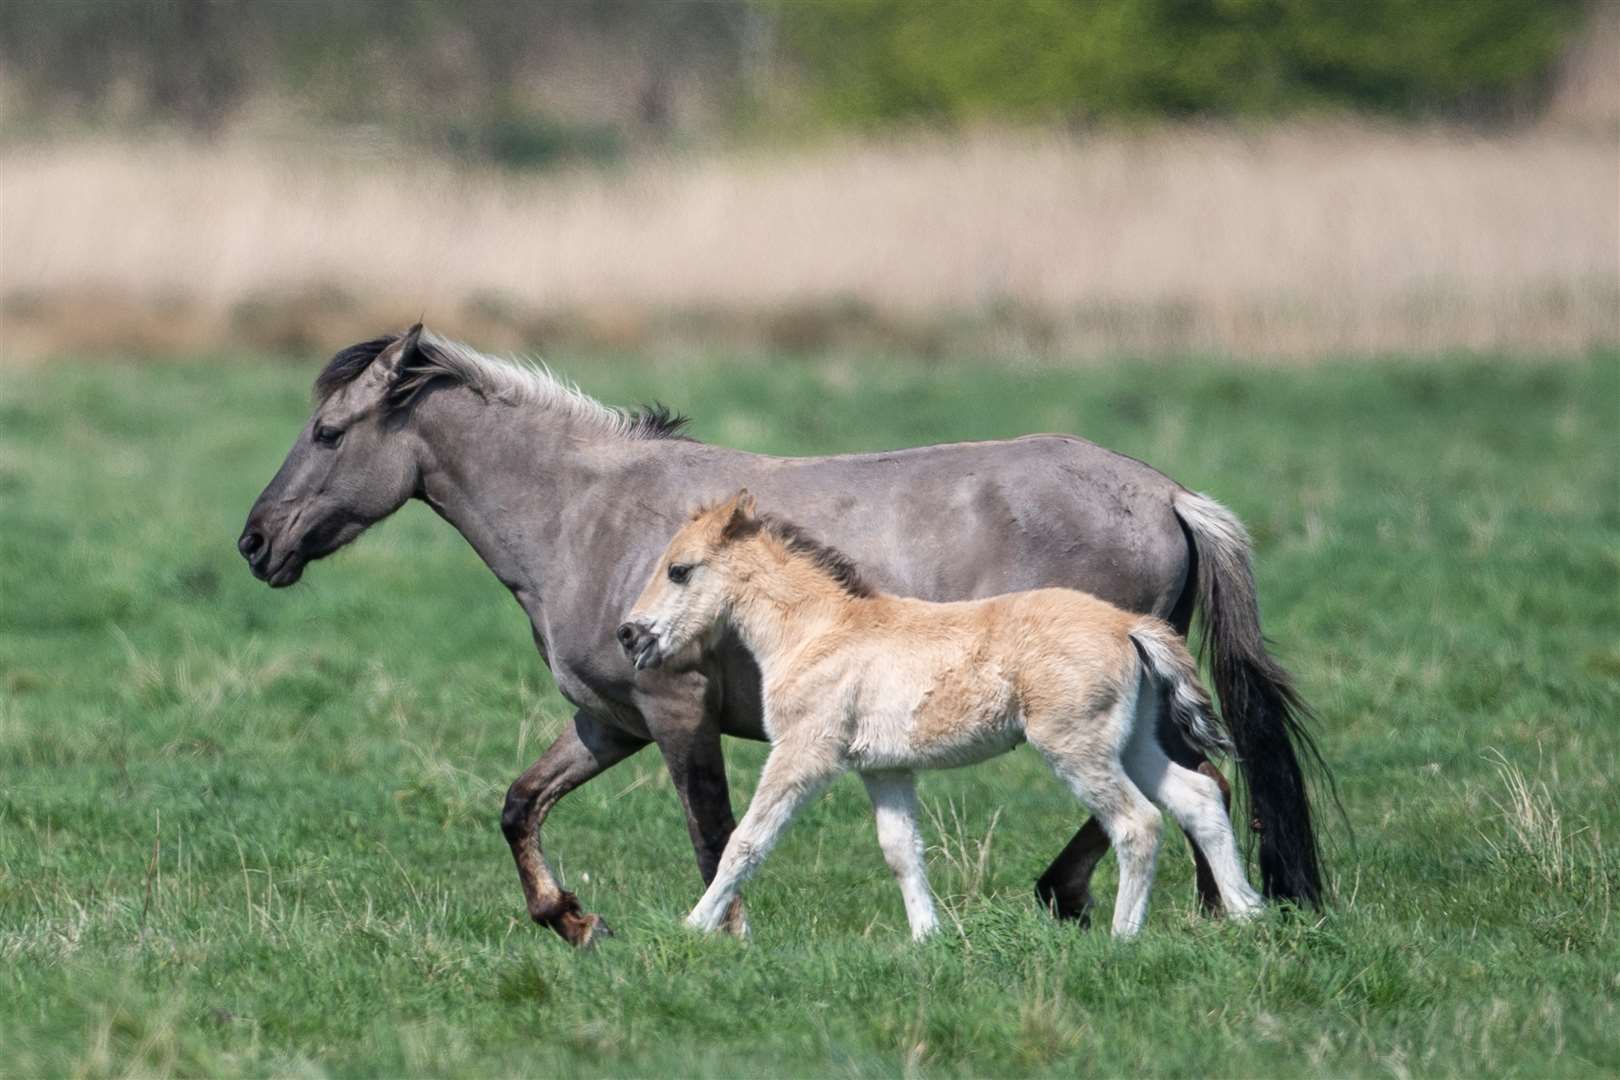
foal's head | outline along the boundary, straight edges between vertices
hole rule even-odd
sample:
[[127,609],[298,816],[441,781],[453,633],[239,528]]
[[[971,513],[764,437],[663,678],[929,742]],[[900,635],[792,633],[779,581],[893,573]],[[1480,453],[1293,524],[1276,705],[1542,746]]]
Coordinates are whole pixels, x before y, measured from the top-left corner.
[[725,617],[739,579],[738,541],[758,531],[755,501],[745,489],[726,502],[697,512],[673,537],[625,622],[618,628],[617,637],[627,655],[638,669],[656,666],[709,635]]
[[857,598],[874,595],[851,561],[841,553],[813,539],[797,527],[769,514],[757,514],[754,499],[745,489],[727,502],[698,512],[672,539],[645,589],[616,636],[637,669],[658,665],[693,646],[703,647],[726,620],[734,606],[745,601],[751,583],[757,585],[767,576],[780,579],[772,591],[819,588]]

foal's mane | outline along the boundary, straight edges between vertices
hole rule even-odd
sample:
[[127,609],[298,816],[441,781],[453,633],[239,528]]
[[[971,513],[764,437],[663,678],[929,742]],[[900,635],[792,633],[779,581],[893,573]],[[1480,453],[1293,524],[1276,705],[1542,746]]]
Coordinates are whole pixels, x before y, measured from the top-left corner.
[[854,560],[841,551],[812,537],[799,526],[768,512],[757,515],[750,520],[750,528],[736,538],[763,531],[784,545],[791,554],[805,559],[815,568],[830,578],[852,597],[869,598],[876,595],[876,591],[864,578]]
[[[597,401],[538,361],[527,359],[506,359],[484,354],[463,343],[442,339],[424,330],[417,335],[416,346],[402,362],[387,393],[389,410],[406,408],[430,385],[441,383],[466,386],[490,401],[516,406],[532,405],[550,409],[593,425],[610,434],[633,439],[684,439],[688,418],[657,402],[632,411],[616,408]],[[360,376],[382,354],[406,335],[394,334],[356,343],[336,353],[314,381],[314,396],[319,403]]]

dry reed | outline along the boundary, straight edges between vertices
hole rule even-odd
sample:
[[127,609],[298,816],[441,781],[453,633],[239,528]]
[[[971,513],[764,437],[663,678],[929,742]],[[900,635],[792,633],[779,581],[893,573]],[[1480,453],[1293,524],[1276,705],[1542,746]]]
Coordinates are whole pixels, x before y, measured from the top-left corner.
[[1469,348],[1569,352],[1620,340],[1620,209],[1615,132],[1569,126],[1494,136],[1345,124],[1246,129],[1190,127],[1079,135],[993,132],[819,145],[790,151],[644,160],[618,171],[532,175],[470,169],[389,150],[360,151],[323,144],[56,142],[6,147],[0,189],[0,296],[5,297],[3,353],[13,358],[67,349],[180,349],[233,343],[331,346],[425,312],[432,324],[500,348],[575,340],[643,348],[666,336],[763,336],[776,345],[820,345],[857,326],[900,343],[1079,356],[1130,350],[1194,350],[1295,357]]

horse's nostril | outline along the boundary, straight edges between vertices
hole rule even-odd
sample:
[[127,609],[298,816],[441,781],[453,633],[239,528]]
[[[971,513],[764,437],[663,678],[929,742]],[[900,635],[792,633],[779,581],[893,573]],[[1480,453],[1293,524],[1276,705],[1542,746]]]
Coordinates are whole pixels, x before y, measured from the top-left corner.
[[635,643],[638,635],[636,626],[628,621],[618,627],[616,634],[617,639],[621,645],[627,649]]
[[243,556],[251,558],[263,546],[264,538],[262,534],[255,530],[250,529],[245,531],[239,540],[238,549]]

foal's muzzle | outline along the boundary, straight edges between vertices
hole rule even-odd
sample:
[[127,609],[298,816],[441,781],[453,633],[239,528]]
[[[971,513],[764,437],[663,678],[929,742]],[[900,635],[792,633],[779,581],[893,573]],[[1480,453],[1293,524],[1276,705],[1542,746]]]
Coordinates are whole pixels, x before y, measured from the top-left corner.
[[615,636],[626,655],[636,669],[640,670],[656,666],[660,661],[658,640],[646,625],[637,621],[626,621],[619,626]]

